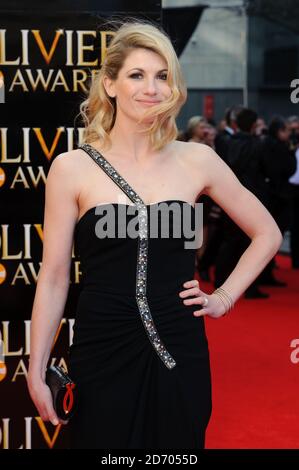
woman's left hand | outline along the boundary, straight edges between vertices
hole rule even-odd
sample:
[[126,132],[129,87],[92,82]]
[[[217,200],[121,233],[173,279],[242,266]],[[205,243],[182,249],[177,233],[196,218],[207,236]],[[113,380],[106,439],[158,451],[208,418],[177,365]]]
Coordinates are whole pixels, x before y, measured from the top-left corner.
[[[199,316],[208,315],[213,318],[218,318],[222,316],[226,313],[225,307],[218,295],[214,294],[209,295],[202,291],[199,287],[199,280],[189,280],[191,281],[186,281],[183,285],[186,289],[180,292],[179,296],[184,299],[184,305],[204,305],[200,310],[194,310],[193,315],[197,317]],[[194,298],[186,298],[192,296]]]

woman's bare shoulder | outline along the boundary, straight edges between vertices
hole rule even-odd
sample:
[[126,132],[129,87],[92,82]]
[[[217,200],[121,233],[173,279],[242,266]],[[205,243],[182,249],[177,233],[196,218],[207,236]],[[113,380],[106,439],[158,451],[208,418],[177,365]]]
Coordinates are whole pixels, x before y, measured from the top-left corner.
[[78,165],[84,164],[86,158],[84,155],[85,152],[81,149],[72,149],[72,150],[60,153],[54,159],[52,163],[52,165],[59,165],[62,167],[74,167],[74,168]]
[[69,179],[71,179],[75,182],[80,179],[82,173],[86,167],[86,156],[84,151],[80,149],[74,149],[69,151],[63,152],[54,157],[49,170],[49,174],[55,173],[56,175],[60,175]]
[[57,155],[53,160],[50,166],[49,171],[47,177],[47,185],[53,185],[55,186],[61,183],[70,191],[73,193],[76,199],[80,193],[82,182],[82,174],[84,174],[85,167],[86,163],[86,156],[83,155],[84,151],[80,149],[75,149],[69,151],[63,152]]
[[202,173],[205,168],[207,169],[206,165],[213,166],[213,162],[221,157],[209,146],[201,143],[191,142],[175,141],[176,153],[182,161],[192,169],[198,170]]

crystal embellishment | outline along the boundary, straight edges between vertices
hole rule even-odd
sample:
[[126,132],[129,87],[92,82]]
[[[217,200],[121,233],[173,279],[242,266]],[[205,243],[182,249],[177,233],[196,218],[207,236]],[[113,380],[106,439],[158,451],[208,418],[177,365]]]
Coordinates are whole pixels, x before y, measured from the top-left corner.
[[84,143],[78,147],[86,152],[106,173],[134,203],[137,207],[138,211],[138,220],[139,224],[138,243],[136,278],[136,301],[145,330],[156,352],[167,368],[171,369],[176,366],[176,362],[167,350],[157,331],[151,314],[146,295],[147,277],[148,245],[147,214],[147,207],[139,196],[127,182],[103,156],[102,154],[91,145]]

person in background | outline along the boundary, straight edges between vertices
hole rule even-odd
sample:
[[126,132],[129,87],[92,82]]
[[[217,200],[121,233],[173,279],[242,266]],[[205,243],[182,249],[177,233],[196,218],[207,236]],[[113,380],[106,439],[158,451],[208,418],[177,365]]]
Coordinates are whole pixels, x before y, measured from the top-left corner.
[[227,109],[225,115],[225,121],[226,125],[222,131],[219,131],[215,139],[215,148],[216,152],[220,155],[223,160],[226,162],[229,143],[232,136],[236,132],[238,128],[236,119],[239,112],[242,108],[242,106],[238,105],[237,106],[233,106]]
[[[197,251],[197,261],[196,266],[200,278],[205,281],[210,281],[209,269],[214,263],[218,248],[222,238],[222,231],[220,222],[221,212],[221,208],[210,198],[206,195],[202,195],[197,201],[204,203],[203,237],[203,244]],[[208,123],[206,127],[207,132],[204,143],[215,150],[215,139],[217,131],[215,127]]]
[[199,116],[194,116],[189,119],[187,125],[186,136],[186,140],[187,142],[191,142],[204,143],[207,133],[207,126],[208,124],[206,119],[202,116],[197,115]]
[[225,119],[221,119],[218,124],[217,127],[217,134],[225,130],[225,129],[227,125],[226,121]]
[[[198,202],[204,203],[204,229],[203,233],[204,241],[202,246],[197,253],[197,270],[200,278],[205,281],[210,281],[210,268],[215,262],[218,252],[223,240],[223,224],[226,217],[221,208],[207,196],[204,195],[199,198]],[[229,144],[231,138],[238,129],[236,121],[236,117],[238,113],[242,108],[241,106],[232,106],[226,110],[225,119],[221,121],[218,127],[218,132],[213,141],[213,131],[208,132],[210,128],[207,125],[207,136],[205,139],[205,143],[213,148],[224,161],[226,161]]]
[[[253,110],[244,107],[237,115],[237,125],[239,130],[232,136],[227,154],[227,163],[244,186],[256,196],[263,204],[267,204],[267,187],[264,180],[261,163],[261,141],[255,134],[257,118],[257,113]],[[238,259],[246,249],[249,243],[249,239],[229,217],[225,214],[223,225],[224,239],[216,260],[215,279],[215,285],[221,285],[221,280],[231,272]],[[246,289],[245,298],[267,298],[268,294],[264,293],[258,287],[256,280]]]
[[206,134],[204,139],[204,143],[209,146],[215,150],[215,140],[217,133],[216,128],[212,125],[208,123],[206,126]]
[[256,120],[255,135],[261,138],[262,139],[266,136],[268,131],[267,126],[265,121],[262,117],[258,117],[257,122]]
[[[188,121],[187,126],[186,137],[186,141],[189,142],[205,143],[208,136],[208,132],[209,125],[207,121],[204,117],[200,115],[196,115],[191,117]],[[207,223],[208,217],[211,201],[207,195],[203,194],[198,198],[197,202],[203,204],[203,243],[201,247],[197,249],[195,264],[196,269],[199,270],[200,263],[200,259],[205,249],[206,244],[208,240],[208,227]]]
[[291,132],[290,140],[291,146],[295,151],[296,163],[296,170],[294,174],[289,178],[289,182],[291,186],[291,213],[290,236],[290,246],[292,265],[292,269],[299,269],[299,116],[290,116],[287,121],[289,125]]
[[[283,234],[291,227],[292,188],[289,179],[295,172],[297,164],[295,154],[290,142],[291,130],[285,119],[280,116],[274,116],[269,124],[268,134],[262,143],[262,151],[263,169],[268,189],[269,198],[269,202],[266,206],[272,215]],[[278,280],[274,277],[275,258],[273,258],[261,273],[257,279],[260,284],[282,287],[286,286],[286,283]]]

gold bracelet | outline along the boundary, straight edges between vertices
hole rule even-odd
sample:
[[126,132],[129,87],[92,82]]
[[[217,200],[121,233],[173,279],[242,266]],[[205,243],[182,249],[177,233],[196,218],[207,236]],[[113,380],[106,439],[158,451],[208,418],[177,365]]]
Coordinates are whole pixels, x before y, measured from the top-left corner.
[[216,297],[217,295],[222,302],[224,306],[224,311],[223,315],[226,315],[229,310],[229,306],[228,308],[226,301],[223,299],[222,295],[219,294],[219,292],[216,292]]
[[217,293],[222,295],[226,300],[228,304],[228,311],[229,311],[233,308],[234,304],[232,297],[222,288],[218,288]]
[[[226,292],[223,288],[219,287],[212,293],[218,295],[219,297],[225,305],[225,301],[226,303],[227,311],[229,311],[233,308],[234,304],[232,297]],[[228,308],[227,306],[228,304]]]
[[222,294],[221,294],[218,292],[213,292],[213,294],[215,293],[220,299],[222,302],[224,306],[225,310],[224,314],[222,315],[225,315],[227,313],[228,309],[227,305],[226,300],[223,299]]
[[234,304],[234,302],[232,298],[228,293],[229,292],[225,291],[222,287],[220,287],[215,291],[221,292],[222,292],[222,293],[227,299],[230,305],[230,308],[233,308]]

